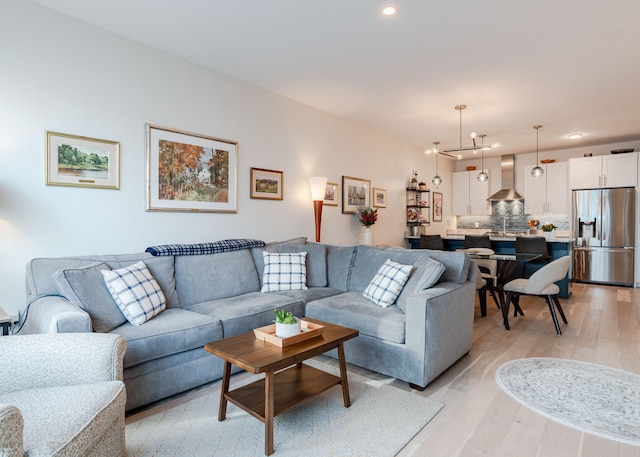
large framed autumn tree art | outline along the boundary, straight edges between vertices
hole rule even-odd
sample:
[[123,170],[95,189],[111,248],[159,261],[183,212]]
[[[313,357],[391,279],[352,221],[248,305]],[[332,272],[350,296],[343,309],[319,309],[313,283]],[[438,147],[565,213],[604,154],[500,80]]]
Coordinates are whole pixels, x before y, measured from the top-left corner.
[[237,165],[238,159],[237,142],[147,124],[147,211],[219,212],[233,213],[237,212]]

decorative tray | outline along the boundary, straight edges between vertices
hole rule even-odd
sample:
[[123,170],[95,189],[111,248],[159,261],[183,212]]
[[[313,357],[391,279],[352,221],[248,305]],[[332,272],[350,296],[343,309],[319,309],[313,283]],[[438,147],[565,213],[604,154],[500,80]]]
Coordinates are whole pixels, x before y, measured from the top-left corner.
[[557,160],[553,159],[544,159],[539,161],[544,164],[554,163]]
[[282,338],[275,335],[276,328],[275,324],[270,325],[260,328],[254,329],[254,333],[257,339],[265,341],[280,347],[285,347],[319,336],[323,333],[324,326],[300,319],[302,331],[298,334],[290,337]]

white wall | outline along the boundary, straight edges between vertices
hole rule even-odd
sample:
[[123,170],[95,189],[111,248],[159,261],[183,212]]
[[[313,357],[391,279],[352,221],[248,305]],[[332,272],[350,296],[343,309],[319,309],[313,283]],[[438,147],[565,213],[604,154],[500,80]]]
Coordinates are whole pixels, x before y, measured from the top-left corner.
[[[154,244],[203,242],[243,236],[270,241],[299,236],[314,238],[313,210],[308,185],[308,176],[327,175],[330,181],[341,183],[342,175],[371,179],[372,186],[387,189],[387,208],[381,209],[379,221],[374,228],[374,243],[402,246],[405,228],[405,189],[412,170],[418,170],[420,177],[433,176],[433,158],[424,156],[422,149],[353,124],[298,103],[104,31],[23,0],[2,0],[0,7],[0,237],[0,306],[12,314],[24,308],[24,266],[31,257],[139,252]],[[238,214],[145,212],[146,123],[238,141]],[[121,145],[121,190],[45,186],[44,136],[46,130],[119,141]],[[355,217],[341,214],[341,207],[324,207],[322,242],[339,244],[357,243],[360,230]],[[249,198],[249,167],[284,170],[284,201],[253,200]],[[451,172],[451,165],[441,164],[441,175]],[[451,188],[442,187],[446,200]]]

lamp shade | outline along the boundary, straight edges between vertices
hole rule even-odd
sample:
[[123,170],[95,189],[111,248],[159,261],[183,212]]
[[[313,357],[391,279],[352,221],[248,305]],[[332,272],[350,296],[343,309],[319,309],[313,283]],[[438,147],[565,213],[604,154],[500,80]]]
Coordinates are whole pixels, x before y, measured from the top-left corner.
[[314,201],[323,201],[325,196],[327,180],[327,177],[310,177],[309,180],[310,187],[312,199]]

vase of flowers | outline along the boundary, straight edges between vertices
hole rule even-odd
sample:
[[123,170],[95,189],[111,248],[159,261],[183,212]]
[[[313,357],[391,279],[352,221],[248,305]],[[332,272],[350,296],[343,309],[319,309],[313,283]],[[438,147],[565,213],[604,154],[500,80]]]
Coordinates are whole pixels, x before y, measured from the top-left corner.
[[546,222],[548,223],[543,224],[541,228],[544,237],[548,240],[555,240],[556,238],[556,234],[555,230],[557,227],[551,223]]
[[367,245],[372,245],[372,241],[371,226],[374,225],[377,220],[378,216],[378,210],[370,207],[358,207],[356,211],[356,215],[360,223],[364,227],[364,231],[362,237],[362,244]]

